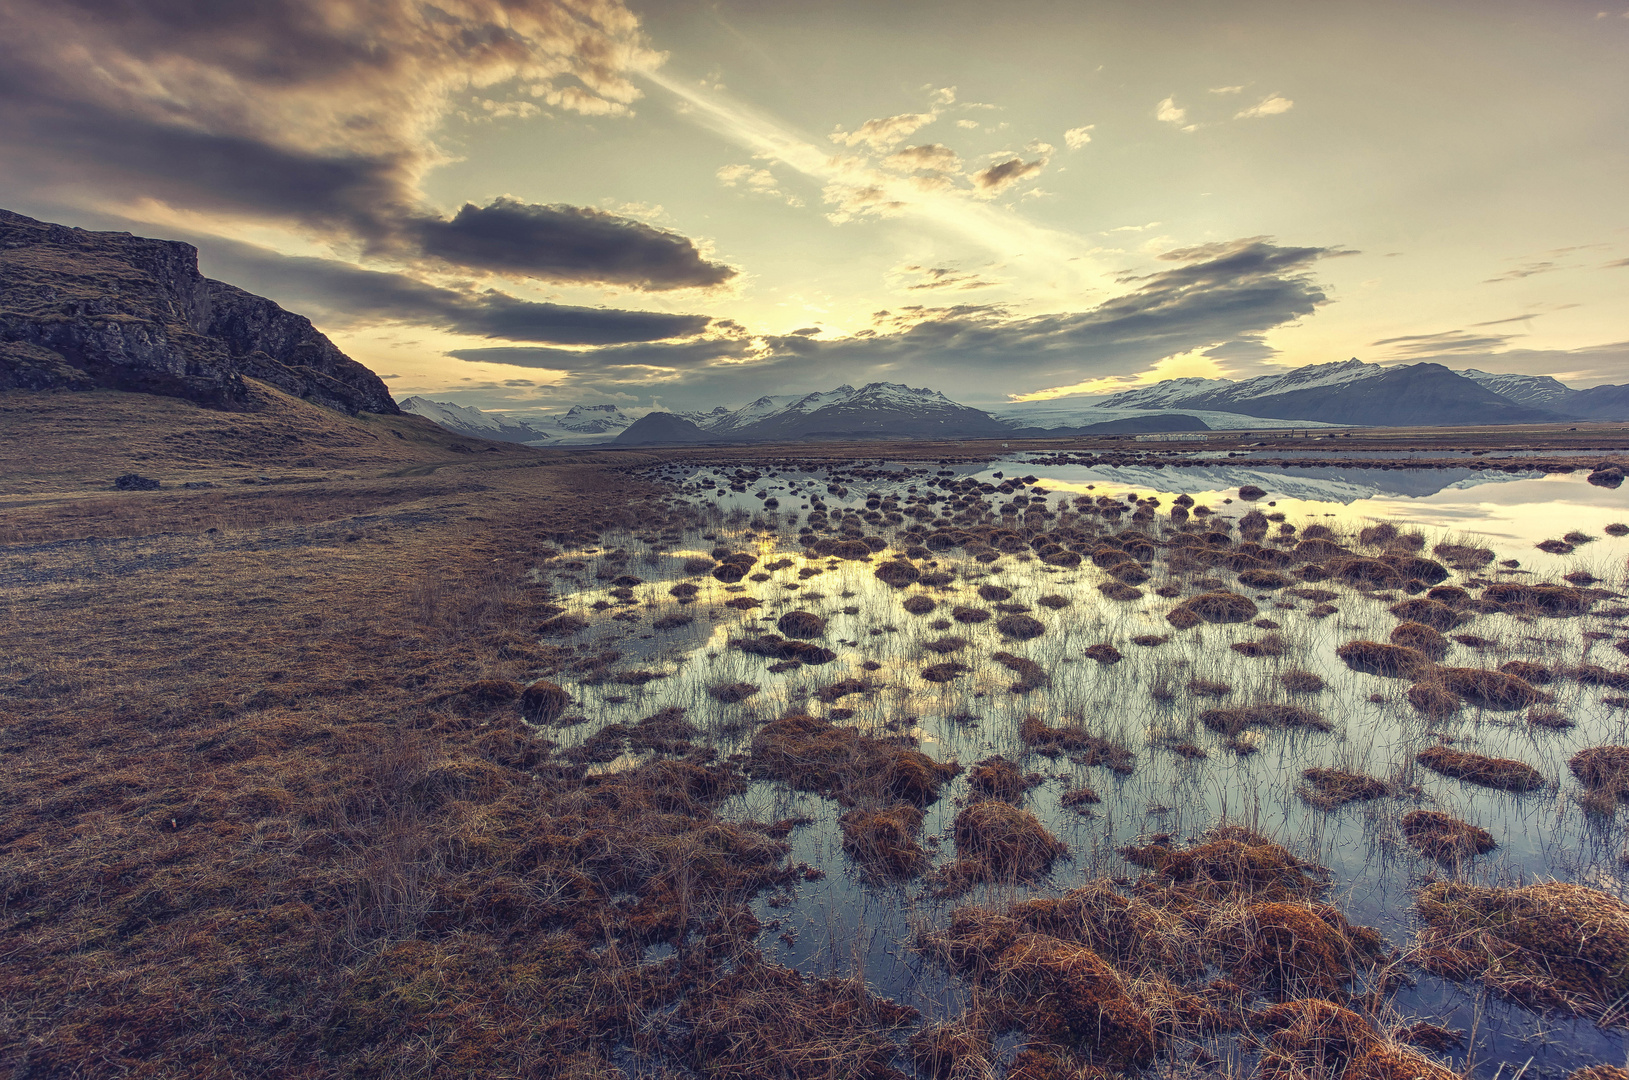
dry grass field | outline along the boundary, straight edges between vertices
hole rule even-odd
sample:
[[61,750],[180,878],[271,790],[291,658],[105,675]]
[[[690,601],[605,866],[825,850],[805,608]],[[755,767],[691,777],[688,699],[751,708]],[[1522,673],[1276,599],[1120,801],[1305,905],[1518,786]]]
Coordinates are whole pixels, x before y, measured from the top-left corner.
[[[0,502],[0,1075],[15,1077],[622,1077],[898,1077],[899,1046],[922,1018],[846,979],[812,979],[763,958],[749,898],[814,870],[787,864],[788,822],[726,822],[714,809],[745,783],[737,766],[700,748],[599,777],[522,724],[523,710],[562,707],[521,687],[591,661],[569,645],[541,644],[537,627],[563,610],[527,570],[565,544],[592,544],[602,529],[677,525],[682,512],[631,473],[660,459],[858,461],[877,458],[876,444],[656,452],[548,452],[458,438],[414,417],[344,417],[270,392],[277,405],[263,414],[218,414],[170,399],[113,393],[0,395],[0,439],[8,449]],[[998,940],[970,922],[936,944],[982,995],[1018,1004],[1020,1020],[1080,1035],[1013,980],[1096,978],[1076,951]],[[1222,1025],[1238,1004],[1176,998],[1159,1031],[1129,1030],[1119,1065],[1141,1065],[1169,1027]],[[955,1060],[984,1061],[977,1033],[963,1055],[954,1024],[919,1030],[909,1044],[923,1075],[957,1075]],[[1622,443],[1622,430],[1526,432],[1526,444],[1585,462],[1591,449]],[[1365,1033],[1366,1077],[1414,1076],[1423,1065]],[[1102,1068],[1026,1050],[1015,1065],[1025,1077],[1107,1075]],[[889,457],[920,460],[984,458],[1000,443],[889,446]],[[1275,1021],[1264,1062],[1325,1020],[1289,1010]],[[1284,850],[1245,833],[1213,840],[1224,870],[1244,843],[1254,858],[1289,860]],[[1404,451],[1434,435],[1364,433],[1365,448]],[[1034,905],[989,919],[1063,934]],[[1148,847],[1143,860],[1161,874],[1202,852]],[[162,481],[159,491],[113,492],[112,479],[133,471]],[[1282,906],[1315,894],[1287,861],[1296,888],[1251,900]],[[1083,440],[1036,449],[1118,453],[1131,443]],[[629,737],[667,738],[658,713]],[[1151,967],[1137,1001],[1166,985]],[[1105,1017],[1123,1005],[1091,991]],[[672,953],[651,961],[646,946],[671,942]]]

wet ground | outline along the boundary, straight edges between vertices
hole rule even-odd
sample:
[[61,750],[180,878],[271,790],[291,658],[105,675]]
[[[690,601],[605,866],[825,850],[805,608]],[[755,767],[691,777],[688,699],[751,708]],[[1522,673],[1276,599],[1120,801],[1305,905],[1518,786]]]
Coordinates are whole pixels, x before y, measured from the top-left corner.
[[[1559,878],[1625,896],[1626,817],[1585,813],[1566,761],[1583,747],[1629,743],[1629,711],[1611,689],[1563,677],[1542,687],[1570,728],[1536,725],[1526,709],[1499,710],[1467,702],[1447,716],[1427,717],[1409,699],[1410,680],[1353,671],[1335,651],[1356,639],[1384,642],[1401,621],[1391,607],[1423,593],[1424,581],[1346,583],[1283,569],[1284,584],[1246,585],[1229,566],[1188,562],[1174,538],[1227,525],[1232,539],[1287,553],[1315,525],[1356,556],[1425,557],[1473,597],[1495,582],[1591,587],[1587,615],[1561,618],[1457,604],[1439,663],[1478,669],[1520,660],[1570,672],[1588,664],[1621,672],[1629,623],[1625,570],[1629,539],[1607,526],[1629,521],[1629,494],[1588,485],[1583,477],[1462,470],[1268,469],[1211,461],[1189,467],[1040,466],[1018,457],[965,467],[877,462],[812,473],[676,466],[653,471],[696,516],[683,533],[604,535],[602,548],[565,552],[533,571],[587,627],[561,637],[592,662],[578,681],[562,680],[577,706],[546,734],[564,754],[591,752],[597,732],[677,705],[719,756],[746,755],[763,723],[800,710],[879,736],[908,736],[930,757],[967,766],[999,754],[1034,776],[1022,802],[1069,850],[1046,877],[981,886],[962,896],[935,898],[930,882],[956,856],[951,823],[970,797],[965,771],[927,811],[922,829],[931,867],[905,881],[872,881],[843,853],[837,801],[758,779],[724,811],[745,821],[806,820],[790,834],[791,857],[826,874],[755,902],[766,953],[810,974],[861,974],[874,990],[942,1019],[959,1013],[969,991],[914,946],[957,905],[1055,895],[1091,878],[1136,876],[1119,849],[1164,834],[1183,841],[1223,822],[1247,825],[1334,872],[1331,901],[1405,951],[1414,934],[1413,896],[1424,883],[1446,877],[1505,886]],[[1545,1017],[1418,970],[1391,1003],[1401,1018],[1425,1019],[1468,1033],[1449,1064],[1486,1078],[1524,1067],[1534,1077],[1629,1057],[1624,1032]],[[1104,594],[1115,578],[1099,564],[1051,565],[1026,544],[924,548],[926,534],[951,528],[951,511],[961,524],[1007,525],[1010,531],[1149,536],[1129,600]],[[1426,807],[1489,830],[1499,846],[1477,859],[1446,866],[1412,849],[1399,829],[1403,814]],[[1449,778],[1417,765],[1415,754],[1436,744],[1531,764],[1544,780],[1520,795]],[[1129,775],[1025,743],[1019,728],[1031,716],[1054,728],[1075,725],[1135,755]],[[813,642],[836,657],[792,666],[739,648],[795,610],[826,620]],[[1331,730],[1211,730],[1199,718],[1207,708],[1288,703],[1313,711]],[[1389,794],[1328,812],[1297,795],[1303,771],[1321,765],[1379,778]],[[1165,616],[1183,598],[1222,588],[1251,598],[1255,618],[1178,630]],[[811,541],[839,538],[846,532],[885,543],[865,559],[813,553]],[[939,581],[894,587],[877,578],[877,566],[897,555]],[[1051,684],[1022,689],[996,652],[1037,663]],[[729,551],[753,555],[749,574],[731,583],[708,572]],[[1038,619],[1041,632],[1027,640],[997,629],[1004,613]],[[923,679],[923,670],[950,659],[966,667],[943,683]],[[1468,562],[1433,553],[1444,544],[1492,551]],[[1282,675],[1315,675],[1323,690],[1292,692]],[[591,767],[612,772],[646,758],[620,753]],[[1064,796],[1085,786],[1102,801],[1066,806]],[[714,688],[752,686],[739,700],[721,701]],[[1534,547],[1573,532],[1564,553]],[[1246,484],[1266,491],[1253,501],[1239,497]],[[1088,657],[1107,644],[1119,659]],[[1179,495],[1194,504],[1173,520]]]

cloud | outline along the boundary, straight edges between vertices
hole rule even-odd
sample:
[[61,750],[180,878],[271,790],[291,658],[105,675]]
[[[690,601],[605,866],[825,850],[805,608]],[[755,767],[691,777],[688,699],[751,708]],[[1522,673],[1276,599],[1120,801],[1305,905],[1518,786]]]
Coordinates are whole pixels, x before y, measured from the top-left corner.
[[912,264],[896,268],[902,274],[914,275],[917,279],[914,283],[904,285],[905,290],[914,291],[949,289],[961,291],[992,287],[1000,283],[983,278],[976,273],[960,271],[950,267],[928,267]]
[[1209,88],[1208,93],[1219,95],[1224,95],[1241,93],[1246,88],[1242,85],[1234,85]]
[[706,260],[687,237],[596,209],[557,205],[535,205],[502,196],[483,208],[466,203],[452,219],[423,218],[406,227],[419,252],[459,267],[564,282],[616,284],[645,290],[716,286],[736,276],[734,268]]
[[882,160],[883,166],[902,172],[959,173],[962,166],[961,160],[953,150],[941,144],[932,143],[918,146],[908,146],[891,154]]
[[1258,118],[1282,114],[1289,111],[1295,105],[1292,100],[1275,93],[1267,96],[1260,102],[1235,114],[1235,119]]
[[825,215],[833,224],[841,224],[864,216],[885,217],[897,216],[905,211],[907,203],[894,197],[892,193],[881,185],[873,184],[835,182],[827,185],[823,191],[823,202],[836,208]]
[[973,174],[971,178],[977,190],[988,196],[998,195],[1013,185],[1039,174],[1047,163],[1045,157],[1025,163],[1021,158],[1014,157],[995,163],[983,170]]
[[1195,129],[1193,125],[1186,125],[1187,114],[1186,109],[1176,105],[1173,97],[1167,97],[1157,105],[1155,116],[1157,120],[1180,127],[1187,132]]
[[1088,124],[1065,131],[1064,136],[1065,145],[1071,150],[1079,149],[1089,144],[1092,140],[1091,132],[1096,126]]
[[1555,271],[1563,268],[1558,262],[1551,260],[1540,260],[1531,262],[1485,280],[1481,283],[1494,283],[1511,280],[1518,280],[1536,275]]
[[1625,258],[1606,263],[1600,268],[1629,268],[1629,258]]
[[955,121],[957,127],[967,130],[975,130],[980,127],[980,123],[975,120],[963,118]]
[[[998,304],[912,305],[876,313],[872,327],[846,337],[814,339],[801,335],[745,337],[677,343],[632,344],[593,350],[491,348],[458,350],[451,355],[463,359],[561,371],[566,385],[608,385],[660,396],[674,408],[704,408],[770,393],[827,388],[837,383],[883,379],[933,386],[953,395],[979,401],[1142,371],[1164,358],[1204,350],[1229,359],[1262,359],[1273,355],[1262,335],[1316,311],[1328,298],[1310,274],[1316,261],[1344,253],[1330,248],[1285,246],[1257,237],[1166,252],[1160,270],[1124,279],[1125,292],[1086,311],[1023,317]],[[952,267],[916,267],[924,283],[956,277]]]
[[1380,339],[1370,343],[1375,347],[1390,346],[1388,352],[1393,357],[1415,357],[1485,352],[1502,347],[1516,335],[1496,334],[1473,334],[1460,330],[1429,334],[1403,335]]
[[1552,376],[1570,385],[1585,386],[1606,383],[1621,384],[1629,381],[1629,340],[1573,349],[1505,349],[1483,352],[1460,351],[1437,354],[1427,353],[1411,356],[1409,362],[1440,362],[1457,369],[1474,368],[1495,372]]
[[529,301],[495,290],[444,287],[404,274],[375,271],[328,259],[285,256],[246,244],[202,238],[201,267],[207,272],[267,296],[329,328],[398,323],[427,326],[472,336],[567,345],[602,345],[692,337],[708,329],[713,322],[707,316],[580,307]]
[[[731,271],[705,261],[684,237],[626,228],[592,212],[503,201],[484,208],[469,206],[448,222],[427,207],[419,186],[426,172],[447,159],[433,133],[454,114],[523,118],[545,104],[589,117],[625,114],[642,94],[632,78],[664,60],[648,45],[636,17],[618,0],[444,0],[434,5],[400,0],[360,3],[325,0],[258,0],[252,3],[130,3],[123,0],[5,0],[0,15],[0,188],[83,208],[154,204],[187,217],[294,227],[373,255],[409,260],[427,253],[471,267],[656,289],[718,282]],[[517,250],[533,234],[567,244],[563,253]],[[513,223],[523,234],[510,244],[482,227]]]
[[953,104],[956,100],[957,87],[952,86],[935,89],[932,94],[932,100],[935,106],[943,107]]
[[852,133],[838,129],[828,137],[834,142],[851,147],[864,144],[879,153],[889,151],[918,130],[937,119],[939,113],[935,111],[926,113],[910,113],[868,120]]

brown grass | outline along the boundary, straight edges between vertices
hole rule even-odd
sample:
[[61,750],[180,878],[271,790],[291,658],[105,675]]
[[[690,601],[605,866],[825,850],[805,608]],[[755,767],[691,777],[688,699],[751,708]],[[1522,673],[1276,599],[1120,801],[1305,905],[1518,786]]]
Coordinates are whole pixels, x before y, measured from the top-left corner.
[[1405,840],[1422,853],[1445,864],[1451,865],[1491,851],[1498,845],[1487,830],[1453,818],[1443,812],[1417,809],[1405,814],[1400,824]]
[[1623,1004],[1629,1000],[1629,906],[1598,890],[1572,883],[1550,882],[1519,888],[1494,888],[1444,882],[1426,886],[1417,897],[1417,909],[1424,923],[1415,950],[1427,969],[1451,979],[1480,982],[1498,994],[1530,1006],[1589,1018],[1605,1026],[1623,1026],[1629,1019]]
[[1535,790],[1543,786],[1543,777],[1536,769],[1520,761],[1486,756],[1437,744],[1418,753],[1415,760],[1425,767],[1442,775],[1501,790],[1523,792]]

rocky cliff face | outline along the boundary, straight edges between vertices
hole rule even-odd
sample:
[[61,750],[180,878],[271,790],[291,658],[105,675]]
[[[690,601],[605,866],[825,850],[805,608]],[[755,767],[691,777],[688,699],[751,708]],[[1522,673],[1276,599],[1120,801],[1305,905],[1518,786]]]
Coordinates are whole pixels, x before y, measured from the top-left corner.
[[292,395],[343,412],[399,413],[385,385],[373,372],[345,355],[307,320],[266,299],[199,274],[196,249],[184,243],[67,228],[0,210],[0,389],[115,389],[181,397],[217,408],[253,410],[258,398],[245,376],[267,382]]

